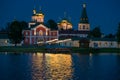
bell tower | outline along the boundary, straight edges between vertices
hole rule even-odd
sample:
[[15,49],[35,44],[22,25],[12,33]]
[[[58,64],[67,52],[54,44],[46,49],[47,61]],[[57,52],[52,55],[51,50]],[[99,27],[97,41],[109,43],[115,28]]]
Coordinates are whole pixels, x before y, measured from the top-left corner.
[[83,4],[83,8],[81,16],[80,21],[78,25],[78,30],[81,31],[90,31],[90,24],[89,23],[87,14],[86,9],[86,4]]
[[44,13],[43,15],[41,8],[40,10],[37,14],[36,9],[33,9],[32,21],[43,23],[44,23]]

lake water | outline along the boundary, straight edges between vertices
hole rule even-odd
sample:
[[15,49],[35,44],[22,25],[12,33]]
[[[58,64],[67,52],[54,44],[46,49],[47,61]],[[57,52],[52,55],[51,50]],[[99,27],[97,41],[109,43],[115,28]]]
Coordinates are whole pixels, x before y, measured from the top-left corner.
[[46,53],[7,53],[0,53],[0,80],[120,80],[120,54],[112,53],[113,54],[109,53],[91,54],[93,53],[88,54],[74,53],[70,54],[58,53],[60,54]]

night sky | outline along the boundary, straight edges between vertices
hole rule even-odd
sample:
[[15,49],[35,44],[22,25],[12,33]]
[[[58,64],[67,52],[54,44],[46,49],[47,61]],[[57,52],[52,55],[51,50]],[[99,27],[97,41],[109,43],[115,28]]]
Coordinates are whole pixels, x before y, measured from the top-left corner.
[[13,21],[14,18],[20,21],[27,21],[27,22],[31,21],[31,17],[33,8],[36,7],[36,8],[39,12],[41,6],[42,8],[42,10],[45,15],[45,22],[50,19],[52,19],[56,21],[57,22],[62,18],[64,17],[64,12],[66,12],[67,17],[71,17],[71,21],[73,24],[73,28],[77,29],[78,27],[78,23],[80,20],[81,13],[82,9],[82,4],[85,3],[87,4],[87,12],[90,24],[92,29],[97,26],[100,26],[102,32],[106,34],[112,33],[115,34],[118,26],[118,24],[120,21],[120,0],[1,0],[0,5],[0,27],[5,27],[6,25],[6,23]]

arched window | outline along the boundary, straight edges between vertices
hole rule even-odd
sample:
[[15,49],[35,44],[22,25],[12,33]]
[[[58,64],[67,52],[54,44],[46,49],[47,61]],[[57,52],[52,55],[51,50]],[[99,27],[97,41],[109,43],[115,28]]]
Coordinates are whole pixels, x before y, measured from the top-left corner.
[[40,29],[39,34],[41,36],[43,36],[43,33]]

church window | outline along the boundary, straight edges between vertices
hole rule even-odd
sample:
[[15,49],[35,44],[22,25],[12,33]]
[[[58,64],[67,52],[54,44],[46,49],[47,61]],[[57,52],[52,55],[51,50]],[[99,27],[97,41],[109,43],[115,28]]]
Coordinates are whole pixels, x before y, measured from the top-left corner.
[[79,29],[81,29],[81,25],[80,24]]
[[40,29],[39,34],[41,37],[43,34],[43,33]]
[[46,32],[46,37],[48,34],[48,32]]
[[34,35],[36,35],[36,32],[34,30]]
[[26,37],[28,34],[28,32],[26,32]]
[[83,25],[83,29],[85,29],[85,25]]
[[87,25],[86,29],[89,29]]

